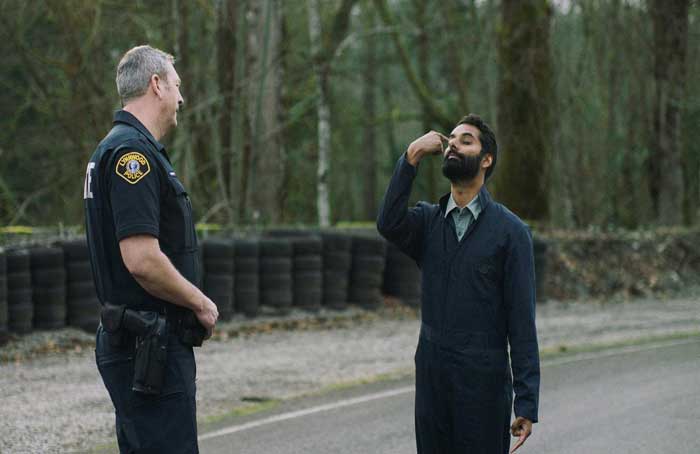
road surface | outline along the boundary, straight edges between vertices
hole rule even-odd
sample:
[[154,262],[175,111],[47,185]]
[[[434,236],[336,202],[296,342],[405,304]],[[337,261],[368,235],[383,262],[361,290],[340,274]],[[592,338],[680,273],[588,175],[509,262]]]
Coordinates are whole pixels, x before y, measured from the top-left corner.
[[[700,435],[697,430],[700,419],[700,338],[623,348],[554,359],[543,363],[540,418],[532,436],[518,452],[546,454],[632,453],[637,454],[682,453],[700,453]],[[286,402],[273,410],[245,418],[233,418],[200,435],[201,453],[280,454],[300,453],[311,454],[403,454],[415,452],[413,420],[413,377],[397,381],[377,383]]]

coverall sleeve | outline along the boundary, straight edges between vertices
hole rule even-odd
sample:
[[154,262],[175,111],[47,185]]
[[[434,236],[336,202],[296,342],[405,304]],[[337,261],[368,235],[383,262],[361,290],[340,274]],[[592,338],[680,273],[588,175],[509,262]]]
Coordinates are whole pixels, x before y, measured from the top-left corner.
[[532,238],[526,226],[520,226],[512,234],[508,254],[505,265],[505,286],[504,290],[505,302],[508,313],[508,334],[513,375],[513,383],[515,396],[514,411],[516,417],[521,416],[535,423],[538,419],[538,409],[540,374],[538,345],[535,320],[535,276]]
[[117,239],[121,240],[129,236],[140,234],[148,234],[158,238],[160,230],[160,210],[161,182],[157,167],[156,158],[144,150],[130,145],[118,148],[106,169],[109,181],[109,198],[111,206]]
[[381,205],[377,221],[377,229],[381,235],[411,257],[420,263],[424,229],[424,215],[425,207],[420,203],[416,206],[409,209],[408,204],[413,182],[418,170],[408,162],[404,153],[398,161]]

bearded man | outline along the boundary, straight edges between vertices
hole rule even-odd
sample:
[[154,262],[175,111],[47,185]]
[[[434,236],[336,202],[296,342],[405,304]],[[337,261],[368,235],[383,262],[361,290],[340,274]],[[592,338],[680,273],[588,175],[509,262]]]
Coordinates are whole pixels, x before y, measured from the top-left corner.
[[[532,433],[532,424],[537,422],[540,375],[538,347],[535,322],[535,280],[532,241],[528,226],[505,207],[492,199],[485,185],[495,168],[498,152],[495,134],[479,116],[470,113],[459,122],[448,137],[432,131],[413,141],[398,162],[383,201],[377,222],[379,233],[417,261],[422,273],[421,330],[415,358],[416,374],[415,424],[418,454],[506,454],[510,444],[509,432],[519,438],[510,452],[517,450]],[[409,210],[408,202],[419,162],[426,156],[443,154],[443,175],[451,182],[451,191],[434,204],[421,202]],[[515,421],[509,421],[514,406]]]

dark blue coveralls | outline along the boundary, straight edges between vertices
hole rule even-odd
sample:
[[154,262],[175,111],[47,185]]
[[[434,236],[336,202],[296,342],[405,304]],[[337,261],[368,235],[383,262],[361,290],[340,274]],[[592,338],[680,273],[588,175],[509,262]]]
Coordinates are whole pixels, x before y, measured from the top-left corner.
[[[384,198],[377,221],[378,230],[386,238],[416,260],[422,271],[422,324],[416,355],[416,388],[415,417],[417,448],[418,454],[499,454],[508,452],[510,440],[509,429],[511,409],[515,390],[514,413],[537,423],[540,372],[535,322],[535,286],[532,242],[528,227],[514,214],[492,199],[484,186],[478,195],[483,210],[458,242],[452,216],[444,216],[449,193],[436,204],[420,203],[408,210],[408,201],[417,169],[408,163],[404,155],[399,160]],[[509,342],[512,377],[507,348]]]
[[96,340],[96,358],[97,366],[115,408],[117,437],[121,453],[198,453],[195,399],[195,384],[196,366],[192,347],[182,344],[174,330],[187,310],[152,296],[142,288],[128,271],[121,257],[119,241],[135,234],[147,234],[158,238],[160,247],[180,273],[191,282],[197,284],[199,280],[197,242],[190,201],[170,162],[165,149],[135,117],[126,111],[118,111],[115,115],[113,128],[97,147],[88,164],[84,190],[87,235],[95,284],[100,302],[127,306],[131,309],[158,312],[166,315],[168,324],[167,367],[164,386],[160,395],[154,396],[132,391],[134,368],[134,339],[120,346],[110,346],[109,335],[100,324]]

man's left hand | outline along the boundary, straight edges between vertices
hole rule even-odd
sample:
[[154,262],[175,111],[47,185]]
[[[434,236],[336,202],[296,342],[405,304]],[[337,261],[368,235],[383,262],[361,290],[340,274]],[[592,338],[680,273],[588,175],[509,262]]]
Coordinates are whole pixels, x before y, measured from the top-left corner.
[[517,417],[515,421],[511,424],[511,434],[515,437],[519,437],[517,441],[513,447],[510,451],[511,454],[513,453],[523,445],[532,432],[532,422],[524,417]]

